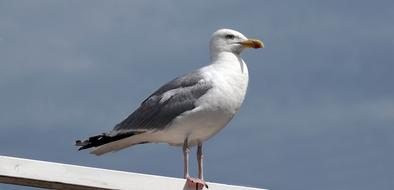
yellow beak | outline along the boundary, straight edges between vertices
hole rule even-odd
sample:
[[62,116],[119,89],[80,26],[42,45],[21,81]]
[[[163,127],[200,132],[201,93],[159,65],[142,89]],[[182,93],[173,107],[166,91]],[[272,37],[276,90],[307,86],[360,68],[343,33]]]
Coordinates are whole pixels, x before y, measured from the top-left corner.
[[239,43],[241,44],[245,47],[250,48],[264,48],[264,46],[263,42],[257,39],[250,39],[246,40]]

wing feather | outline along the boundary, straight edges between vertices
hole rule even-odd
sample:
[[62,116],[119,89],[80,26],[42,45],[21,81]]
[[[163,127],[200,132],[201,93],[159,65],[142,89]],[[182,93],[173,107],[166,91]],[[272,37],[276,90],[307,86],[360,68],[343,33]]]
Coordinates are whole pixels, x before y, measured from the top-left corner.
[[195,102],[208,91],[212,87],[208,82],[204,80],[200,73],[198,71],[177,78],[169,82],[161,87],[141,103],[140,107],[119,124],[115,126],[113,132],[118,133],[140,132],[144,131],[159,130],[163,129],[175,118],[185,112],[195,108]]
[[[81,146],[79,150],[85,149],[93,147],[98,147],[136,135],[150,131],[154,131],[163,129],[167,127],[169,123],[184,112],[194,109],[196,106],[196,101],[208,91],[212,86],[209,82],[205,81],[201,74],[197,71],[177,78],[169,82],[161,87],[142,102],[139,108],[138,108],[124,120],[115,126],[113,130],[108,133],[105,133],[91,137],[84,141],[76,140],[76,146]],[[99,149],[103,152],[108,152],[106,151]],[[142,141],[138,143],[146,143]]]

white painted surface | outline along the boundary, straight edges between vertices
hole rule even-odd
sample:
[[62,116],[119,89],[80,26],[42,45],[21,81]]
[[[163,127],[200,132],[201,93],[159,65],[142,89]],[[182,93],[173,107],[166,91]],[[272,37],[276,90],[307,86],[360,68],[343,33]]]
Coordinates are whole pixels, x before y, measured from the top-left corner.
[[[40,187],[62,189],[111,189],[134,190],[172,190],[181,189],[186,190],[190,188],[185,186],[185,180],[183,179],[133,173],[87,167],[49,162],[25,159],[4,156],[0,156],[0,183],[9,183],[23,185],[30,185]],[[228,185],[208,182],[209,190],[263,190],[261,189]]]

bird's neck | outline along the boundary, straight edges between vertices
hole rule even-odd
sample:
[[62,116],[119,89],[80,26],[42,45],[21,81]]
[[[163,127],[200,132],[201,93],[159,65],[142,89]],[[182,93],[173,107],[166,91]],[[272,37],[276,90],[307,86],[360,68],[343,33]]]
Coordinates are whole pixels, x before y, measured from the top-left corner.
[[241,72],[242,73],[247,72],[247,67],[245,63],[239,55],[240,54],[236,54],[229,52],[222,52],[220,53],[211,55],[211,62],[214,67],[218,68],[233,69],[238,70],[238,68]]
[[211,54],[211,63],[216,63],[233,62],[242,62],[242,59],[239,54],[235,54],[231,52],[216,52]]

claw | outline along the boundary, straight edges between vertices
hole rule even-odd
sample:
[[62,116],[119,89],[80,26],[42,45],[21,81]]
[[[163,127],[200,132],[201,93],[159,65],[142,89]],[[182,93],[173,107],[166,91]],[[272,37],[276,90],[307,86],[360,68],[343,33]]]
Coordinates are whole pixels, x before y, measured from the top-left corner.
[[186,182],[189,187],[196,187],[196,189],[200,189],[200,190],[204,188],[204,187],[208,188],[208,186],[206,182],[204,180],[196,178],[186,177]]

